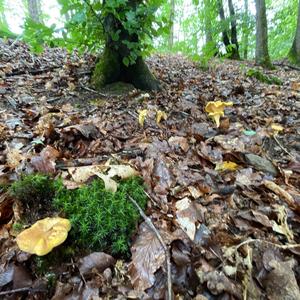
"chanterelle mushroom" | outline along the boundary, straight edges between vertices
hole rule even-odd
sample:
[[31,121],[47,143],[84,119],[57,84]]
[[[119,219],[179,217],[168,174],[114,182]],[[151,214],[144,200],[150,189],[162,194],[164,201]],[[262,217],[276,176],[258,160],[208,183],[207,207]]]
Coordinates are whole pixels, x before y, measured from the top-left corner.
[[52,251],[53,248],[63,243],[67,239],[68,232],[71,228],[70,220],[58,217],[50,218],[48,217],[38,221],[29,228],[25,230],[18,235],[16,239],[19,248],[23,251],[41,256],[45,255]]
[[220,125],[220,117],[223,116],[224,116],[224,108],[227,106],[232,106],[233,104],[232,102],[228,102],[217,101],[213,102],[208,102],[205,108],[205,110],[209,115],[211,117],[214,119],[218,128]]

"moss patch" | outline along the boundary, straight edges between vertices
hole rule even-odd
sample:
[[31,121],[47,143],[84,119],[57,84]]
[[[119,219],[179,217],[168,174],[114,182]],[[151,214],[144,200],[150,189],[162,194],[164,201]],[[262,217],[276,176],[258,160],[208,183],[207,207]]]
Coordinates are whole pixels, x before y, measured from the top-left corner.
[[95,180],[90,185],[82,187],[76,190],[67,190],[61,185],[58,189],[54,201],[55,208],[62,210],[70,220],[72,224],[72,228],[70,234],[71,239],[75,241],[77,245],[81,247],[99,251],[107,251],[114,254],[127,255],[129,248],[129,242],[140,218],[138,211],[129,200],[127,194],[131,195],[138,203],[143,208],[145,208],[147,200],[145,193],[143,191],[143,185],[140,178],[136,177],[120,182],[117,192],[114,194],[105,190],[102,180]]
[[300,59],[297,55],[296,50],[294,48],[294,46],[293,46],[288,55],[288,59],[290,63],[296,65],[300,66]]
[[112,83],[107,85],[102,89],[99,91],[106,94],[119,96],[120,95],[125,95],[133,91],[136,88],[131,84],[119,81],[118,82]]
[[[9,189],[10,194],[22,202],[24,206],[25,211],[23,223],[27,223],[31,224],[46,216],[52,216],[59,213],[70,219],[72,226],[68,240],[72,247],[84,250],[106,251],[115,254],[125,256],[129,253],[130,240],[137,226],[140,216],[137,210],[128,198],[128,194],[132,196],[143,209],[146,207],[147,199],[144,190],[142,179],[138,177],[133,177],[119,182],[118,191],[114,194],[105,190],[103,181],[99,179],[94,181],[90,184],[74,190],[67,190],[63,185],[61,180],[53,180],[47,176],[38,174],[34,175],[24,176],[18,181],[13,184]],[[16,230],[20,229],[19,224],[16,224]]]
[[99,58],[97,63],[96,63],[94,71],[92,77],[91,82],[94,88],[98,90],[102,88],[107,84],[112,83],[119,80],[120,75],[120,71],[121,73],[120,66],[119,57],[117,53],[108,50],[106,47],[103,53]]
[[51,206],[52,200],[55,194],[55,185],[53,180],[46,175],[36,174],[32,175],[21,176],[21,179],[13,183],[9,188],[9,194],[13,197],[22,202],[25,212],[24,216],[26,220],[23,221],[26,223],[33,223],[37,220],[52,214],[53,209]]
[[282,85],[283,83],[280,78],[279,78],[275,76],[269,76],[256,69],[250,69],[246,72],[246,76],[249,77],[253,77],[260,81],[261,82],[269,84]]

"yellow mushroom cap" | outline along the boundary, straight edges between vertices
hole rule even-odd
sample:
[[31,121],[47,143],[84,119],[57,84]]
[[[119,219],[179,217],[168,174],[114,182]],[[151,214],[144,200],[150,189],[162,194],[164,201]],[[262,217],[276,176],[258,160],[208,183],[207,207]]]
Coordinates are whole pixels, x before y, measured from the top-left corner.
[[58,217],[50,218],[48,217],[38,221],[29,228],[25,230],[18,235],[16,239],[19,248],[23,251],[41,256],[45,255],[52,251],[53,248],[63,243],[67,239],[68,232],[71,228],[70,220]]
[[217,163],[215,169],[217,171],[232,171],[236,170],[239,166],[235,162],[229,161],[224,161],[220,163]]
[[271,127],[272,129],[276,134],[284,130],[284,128],[279,124],[274,123],[270,125],[272,126]]
[[218,128],[220,124],[220,117],[223,116],[224,116],[224,108],[228,106],[233,106],[233,102],[227,102],[217,101],[213,102],[211,101],[209,102],[208,102],[205,108],[205,110],[209,115],[211,117],[214,119],[217,125]]

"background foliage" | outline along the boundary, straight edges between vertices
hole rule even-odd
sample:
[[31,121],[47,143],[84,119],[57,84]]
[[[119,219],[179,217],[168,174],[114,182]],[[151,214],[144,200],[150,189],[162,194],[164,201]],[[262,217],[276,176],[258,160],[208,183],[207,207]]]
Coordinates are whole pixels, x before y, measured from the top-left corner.
[[[35,51],[40,52],[43,44],[65,47],[69,50],[76,48],[83,52],[88,50],[97,52],[103,48],[105,40],[103,29],[103,21],[107,14],[113,14],[129,32],[137,34],[141,43],[127,43],[131,50],[131,54],[127,63],[134,60],[137,55],[147,55],[152,51],[182,53],[198,60],[207,60],[216,54],[216,46],[220,55],[225,55],[226,52],[222,42],[222,31],[224,27],[229,25],[231,20],[229,15],[228,2],[223,0],[226,18],[225,23],[221,21],[218,14],[217,0],[156,0],[140,1],[136,11],[131,10],[127,0],[107,0],[103,6],[103,1],[93,0],[61,0],[53,1],[53,5],[59,9],[59,17],[54,20],[51,11],[44,10],[47,1],[41,0],[42,18],[44,22],[36,24],[29,16],[26,1],[16,0],[14,4],[7,0],[0,0],[0,30],[1,36],[15,37],[12,17],[14,9],[19,12],[18,18],[24,19],[20,35],[18,37],[29,43]],[[296,27],[297,13],[297,0],[266,0],[267,8],[269,32],[269,47],[271,58],[276,59],[286,56],[291,46]],[[241,1],[233,0],[236,16],[238,36],[241,58],[247,49],[249,59],[253,59],[255,52],[255,5],[254,0],[248,0],[248,13],[245,8],[246,0]],[[208,26],[211,28],[211,35],[214,43],[206,43],[205,38]],[[114,41],[119,39],[119,32],[109,32]],[[173,27],[174,35],[173,42],[170,46],[170,33]],[[172,19],[172,1],[174,1],[174,10]]]

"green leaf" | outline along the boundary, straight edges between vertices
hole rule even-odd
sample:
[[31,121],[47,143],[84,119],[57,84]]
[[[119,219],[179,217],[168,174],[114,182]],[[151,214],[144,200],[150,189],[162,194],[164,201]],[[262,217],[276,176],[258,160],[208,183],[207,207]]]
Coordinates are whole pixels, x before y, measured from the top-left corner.
[[128,67],[130,63],[130,61],[128,57],[124,57],[122,61],[124,65]]

